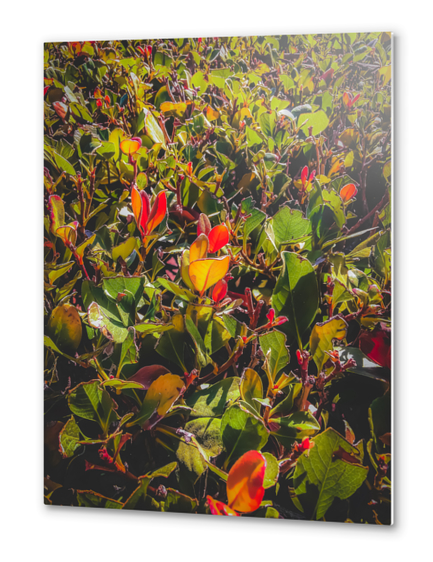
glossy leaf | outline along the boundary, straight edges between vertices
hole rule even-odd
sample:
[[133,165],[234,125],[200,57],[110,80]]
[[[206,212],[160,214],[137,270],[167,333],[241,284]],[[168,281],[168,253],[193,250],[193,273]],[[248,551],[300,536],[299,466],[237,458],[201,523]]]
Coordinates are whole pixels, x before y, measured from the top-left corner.
[[243,374],[242,380],[240,388],[240,393],[243,400],[248,403],[251,408],[259,415],[260,413],[260,404],[253,399],[256,398],[263,399],[263,385],[261,380],[257,372],[250,368],[247,368]]
[[344,203],[346,203],[354,197],[356,196],[358,190],[354,184],[351,183],[346,185],[340,190],[340,196]]
[[220,501],[214,500],[211,496],[207,496],[207,500],[211,514],[214,515],[236,516],[240,515],[237,513],[227,505]]
[[166,195],[165,191],[162,191],[157,194],[155,201],[152,206],[148,219],[146,227],[146,232],[150,233],[163,221],[166,216],[167,212],[167,202]]
[[261,421],[235,404],[226,410],[222,418],[221,430],[223,442],[228,454],[226,461],[226,466],[239,458],[247,451],[252,449],[261,450],[267,442],[269,436],[269,432]]
[[141,139],[137,137],[138,138],[132,137],[134,138],[123,140],[120,144],[120,148],[123,153],[129,155],[135,154],[141,147],[142,143]]
[[196,260],[206,258],[208,250],[209,245],[209,241],[207,236],[202,233],[197,238],[191,245],[189,252],[189,262],[190,264]]
[[310,336],[310,350],[319,372],[320,372],[329,357],[327,353],[328,352],[333,350],[333,340],[343,340],[346,336],[348,327],[346,321],[340,317],[335,317],[323,323],[318,323],[314,326]]
[[240,394],[239,387],[240,379],[236,377],[232,378],[227,378],[204,389],[198,390],[186,399],[186,404],[192,408],[191,416],[202,417],[208,417],[221,416],[225,410],[225,408],[239,398]]
[[179,376],[168,373],[160,376],[151,384],[147,392],[140,411],[132,423],[141,425],[144,430],[150,429],[160,421],[168,412],[179,397],[184,386],[184,382]]
[[308,260],[292,252],[282,252],[283,263],[283,267],[277,281],[272,297],[272,305],[277,315],[287,316],[288,322],[283,325],[281,329],[292,338],[300,342],[302,336],[314,319],[316,315],[318,307],[318,291],[317,282],[314,270],[312,266]]
[[265,491],[263,485],[267,463],[265,457],[257,451],[251,450],[242,455],[233,466],[230,471],[227,482],[227,494],[229,507],[237,511],[244,513],[249,513],[257,509],[261,504]]
[[206,290],[215,284],[227,274],[229,268],[230,260],[230,256],[223,256],[225,257],[215,258],[199,259],[191,263],[189,267],[189,275],[194,287],[200,294],[202,297]]
[[209,242],[209,246],[208,250],[210,254],[216,252],[225,246],[229,241],[229,233],[227,228],[224,223],[220,225],[216,226],[210,231],[208,236]]

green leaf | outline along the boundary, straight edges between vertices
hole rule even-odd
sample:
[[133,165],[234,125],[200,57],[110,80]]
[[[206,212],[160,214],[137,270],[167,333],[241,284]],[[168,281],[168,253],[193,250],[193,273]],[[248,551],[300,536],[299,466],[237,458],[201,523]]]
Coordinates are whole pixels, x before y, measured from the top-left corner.
[[248,148],[254,146],[258,144],[261,145],[263,142],[263,140],[258,133],[248,126],[246,128],[246,132]]
[[269,432],[261,421],[235,404],[227,409],[222,418],[221,427],[222,440],[228,454],[227,458],[225,462],[225,467],[232,464],[246,452],[252,450],[256,450],[260,451],[266,444],[269,436]]
[[88,308],[88,321],[91,326],[100,330],[107,338],[112,340],[116,343],[123,343],[128,336],[128,329],[123,324],[120,319],[116,318],[112,313],[112,312],[95,302],[92,302]]
[[74,167],[62,156],[54,152],[54,156],[56,164],[60,169],[71,175],[75,176],[76,174]]
[[287,366],[290,360],[289,354],[286,347],[286,335],[277,330],[273,330],[273,331],[259,337],[260,346],[265,357],[267,357],[270,351],[268,362],[269,362],[269,372],[272,382],[274,383],[278,373]]
[[185,426],[185,431],[194,435],[197,442],[200,446],[200,452],[196,447],[192,441],[188,442],[181,441],[176,451],[176,456],[190,471],[194,472],[199,476],[206,470],[207,465],[202,456],[203,454],[207,462],[221,453],[223,449],[223,445],[220,432],[221,426],[221,420],[218,418],[208,418],[198,418],[189,422]]
[[279,465],[277,459],[270,453],[266,452],[262,453],[266,460],[266,467],[263,485],[265,489],[272,487],[277,483],[279,475]]
[[248,403],[255,413],[260,416],[260,406],[258,402],[254,400],[254,398],[263,399],[263,385],[261,380],[259,376],[256,371],[248,367],[243,374],[241,381],[240,389],[241,399]]
[[126,293],[131,294],[136,305],[137,305],[141,298],[143,293],[143,289],[145,281],[145,277],[129,277],[118,276],[114,277],[106,278],[103,281],[102,286],[105,293],[114,300],[117,300],[119,294]]
[[146,133],[156,144],[161,144],[164,149],[166,149],[165,139],[164,134],[159,125],[158,122],[151,112],[145,108],[142,110],[146,113],[145,122],[145,127]]
[[207,365],[212,363],[212,361],[208,355],[203,339],[199,331],[191,317],[187,314],[185,317],[185,326],[191,337],[195,346],[196,352],[196,358],[198,366],[201,368],[205,367]]
[[314,113],[303,113],[299,115],[298,120],[298,126],[307,137],[309,134],[309,128],[313,127],[312,131],[312,135],[316,136],[323,132],[328,126],[329,120],[326,114],[322,109]]
[[329,357],[327,353],[333,350],[333,345],[332,343],[334,339],[343,340],[346,336],[348,327],[346,321],[341,317],[335,317],[323,323],[318,323],[314,326],[310,336],[310,352],[317,367],[319,374]]
[[246,220],[244,224],[243,235],[243,245],[245,250],[248,238],[251,233],[264,221],[266,217],[265,213],[257,209],[252,209],[250,217]]
[[182,370],[182,372],[189,372],[184,363],[184,358],[185,332],[172,327],[172,329],[163,332],[155,348],[158,354],[179,366]]
[[295,440],[300,440],[306,437],[313,435],[320,430],[320,425],[313,415],[308,411],[299,411],[287,417],[272,419],[272,422],[278,424],[279,428],[272,431],[272,433],[285,448],[290,449]]
[[176,295],[178,297],[187,302],[193,302],[196,300],[196,296],[190,291],[181,287],[175,283],[167,279],[163,278],[158,278],[156,283],[160,286]]
[[80,429],[73,416],[71,416],[62,429],[59,435],[59,448],[61,453],[64,458],[72,457],[77,449],[80,447]]
[[275,236],[275,243],[279,246],[286,244],[303,237],[311,233],[311,224],[309,220],[304,218],[302,211],[296,210],[292,210],[287,207],[282,207],[276,214],[271,221],[271,222]]
[[89,490],[83,491],[77,490],[77,497],[78,505],[83,507],[87,507],[115,509],[122,509],[122,503],[116,500],[111,499],[104,496],[95,492]]
[[[315,445],[309,452],[308,457],[305,452],[299,457],[294,476],[295,493],[299,496],[307,492],[307,484],[313,484],[318,490],[319,495],[316,502],[313,516],[318,520],[325,516],[335,497],[342,499],[347,499],[359,488],[367,477],[368,467],[362,465],[362,458],[359,451],[333,429],[331,427],[313,439]],[[358,459],[360,464],[351,464],[335,456],[340,447],[345,451]]]
[[118,417],[114,410],[114,404],[108,392],[102,388],[99,381],[88,381],[80,384],[73,389],[69,395],[68,400],[69,407],[73,414],[85,419],[97,422],[105,435],[107,435],[110,424],[118,419]]
[[112,248],[112,259],[116,262],[120,256],[123,260],[127,260],[128,258],[137,247],[137,239],[134,237],[129,237],[127,240],[116,246]]
[[289,252],[282,252],[283,266],[277,281],[272,298],[272,305],[277,315],[282,315],[288,317],[288,322],[284,324],[282,329],[292,338],[297,340],[299,347],[302,348],[301,338],[316,316],[319,302],[319,297],[316,276],[313,267],[309,261],[295,253]]
[[239,398],[240,394],[239,387],[240,380],[237,376],[233,378],[227,378],[202,390],[198,390],[186,400],[186,405],[192,408],[191,416],[198,417],[213,417],[222,415],[226,408],[226,405],[232,403]]

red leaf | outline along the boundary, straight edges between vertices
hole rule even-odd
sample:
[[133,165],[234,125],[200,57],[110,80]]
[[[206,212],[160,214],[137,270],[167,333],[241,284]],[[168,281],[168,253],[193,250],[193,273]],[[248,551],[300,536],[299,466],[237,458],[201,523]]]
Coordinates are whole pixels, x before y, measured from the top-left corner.
[[212,292],[212,298],[216,303],[219,302],[226,296],[227,292],[228,285],[225,279],[221,279],[215,286]]
[[137,373],[128,379],[129,381],[136,382],[143,385],[143,388],[147,390],[150,386],[151,383],[162,375],[169,373],[170,371],[163,366],[159,365],[152,365],[143,367],[137,371]]
[[208,236],[209,240],[209,246],[208,250],[210,254],[216,252],[226,245],[229,241],[229,233],[227,227],[223,224],[222,224],[215,227],[210,231]]
[[308,167],[306,166],[302,169],[301,176],[301,180],[304,185],[306,181],[308,176]]
[[362,332],[359,337],[359,347],[366,356],[380,366],[390,368],[391,366],[391,331],[385,324],[381,323],[371,332]]
[[167,203],[165,191],[159,192],[153,205],[148,219],[147,226],[147,233],[152,232],[163,220],[166,215],[167,209]]
[[240,515],[237,513],[228,506],[222,502],[215,500],[210,496],[207,496],[207,499],[211,514],[215,515],[236,516]]
[[275,316],[275,310],[272,308],[271,308],[266,316],[266,317],[271,324],[274,320]]

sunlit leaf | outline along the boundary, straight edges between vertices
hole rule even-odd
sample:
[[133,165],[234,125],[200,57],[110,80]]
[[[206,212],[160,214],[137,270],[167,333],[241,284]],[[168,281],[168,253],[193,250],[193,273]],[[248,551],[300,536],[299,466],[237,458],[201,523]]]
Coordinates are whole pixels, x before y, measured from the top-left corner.
[[212,228],[208,235],[209,242],[209,246],[208,250],[210,254],[216,252],[225,246],[229,241],[229,233],[227,228],[224,223],[216,226]]
[[165,191],[160,191],[157,196],[150,212],[146,228],[147,233],[151,233],[164,219],[167,213],[167,202],[166,195]]
[[248,513],[257,509],[261,504],[264,494],[264,489],[263,485],[266,467],[266,459],[262,454],[252,449],[240,457],[230,470],[227,482],[227,489],[228,503],[229,507],[239,512]]
[[334,339],[341,340],[346,337],[347,329],[347,323],[343,318],[335,317],[323,323],[318,323],[314,326],[310,336],[310,350],[319,372],[320,372],[328,358],[327,352],[332,351],[333,347],[332,342]]
[[204,234],[200,234],[197,238],[191,245],[189,252],[189,262],[190,264],[196,260],[206,258],[208,250],[209,242],[208,237]]
[[189,275],[195,289],[203,296],[204,292],[224,277],[227,273],[229,268],[230,260],[230,256],[223,256],[225,257],[215,258],[199,259],[191,263],[189,267]]

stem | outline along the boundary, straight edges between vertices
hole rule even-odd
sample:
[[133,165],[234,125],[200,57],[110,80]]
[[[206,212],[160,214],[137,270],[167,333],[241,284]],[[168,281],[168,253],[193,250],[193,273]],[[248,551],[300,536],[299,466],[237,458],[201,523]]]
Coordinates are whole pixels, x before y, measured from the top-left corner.
[[387,201],[389,194],[387,189],[386,191],[380,202],[366,215],[359,220],[347,233],[346,236],[351,234],[354,232],[361,226],[377,212],[381,209],[381,208]]

